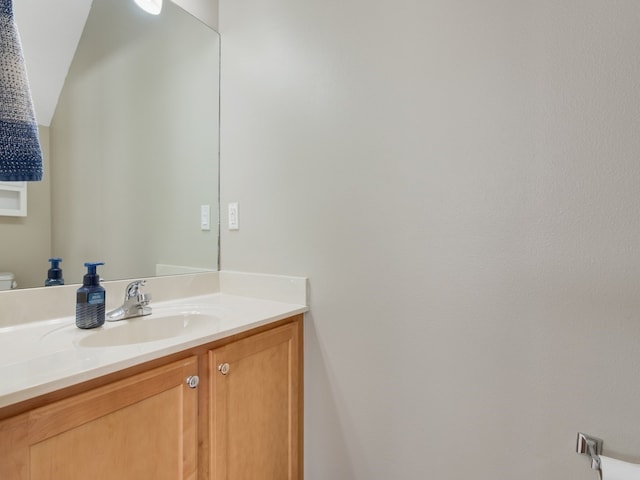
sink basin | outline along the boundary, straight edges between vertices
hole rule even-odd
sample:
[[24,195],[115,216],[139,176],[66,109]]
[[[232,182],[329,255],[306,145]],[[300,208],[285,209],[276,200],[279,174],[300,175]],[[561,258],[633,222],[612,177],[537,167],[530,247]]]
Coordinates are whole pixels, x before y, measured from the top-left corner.
[[210,330],[221,322],[217,316],[211,314],[191,311],[161,316],[150,315],[106,324],[105,326],[78,340],[77,345],[85,347],[99,347],[120,346],[151,342],[190,334],[205,329]]

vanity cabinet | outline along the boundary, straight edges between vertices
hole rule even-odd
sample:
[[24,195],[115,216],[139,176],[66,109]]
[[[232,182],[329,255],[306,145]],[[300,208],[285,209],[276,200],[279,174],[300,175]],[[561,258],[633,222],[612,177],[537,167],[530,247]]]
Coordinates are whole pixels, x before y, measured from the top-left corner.
[[279,322],[150,362],[149,368],[136,367],[133,374],[121,373],[113,380],[91,384],[53,401],[45,399],[34,405],[30,400],[27,411],[0,420],[0,479],[23,480],[163,480],[302,480],[302,314]]
[[209,352],[211,426],[210,431],[210,462],[213,480],[297,480],[302,478],[301,453],[302,392],[301,385],[301,323],[293,323],[227,345]]
[[184,379],[197,374],[197,357],[191,357],[71,397],[33,410],[0,423],[0,478],[15,480],[99,480],[103,479],[136,480],[144,478],[173,480],[178,479],[195,479],[197,467],[197,392],[188,386]]

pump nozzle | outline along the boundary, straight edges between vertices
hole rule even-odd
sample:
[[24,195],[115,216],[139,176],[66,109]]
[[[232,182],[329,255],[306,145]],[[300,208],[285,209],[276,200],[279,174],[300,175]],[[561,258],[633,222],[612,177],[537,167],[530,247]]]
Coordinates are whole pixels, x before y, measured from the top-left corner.
[[83,264],[88,269],[86,274],[84,275],[83,280],[83,285],[87,286],[92,285],[100,285],[100,278],[97,272],[97,266],[104,265],[104,262],[87,262]]
[[59,266],[59,263],[63,260],[60,258],[50,258],[48,262],[51,262],[51,267],[48,271],[48,277],[45,282],[45,286],[64,285],[64,280],[62,274],[62,270]]
[[106,264],[103,262],[97,262],[93,263],[91,262],[87,262],[83,264],[85,265],[84,266],[88,268],[88,274],[95,275],[97,271],[96,272],[96,267],[99,266]]

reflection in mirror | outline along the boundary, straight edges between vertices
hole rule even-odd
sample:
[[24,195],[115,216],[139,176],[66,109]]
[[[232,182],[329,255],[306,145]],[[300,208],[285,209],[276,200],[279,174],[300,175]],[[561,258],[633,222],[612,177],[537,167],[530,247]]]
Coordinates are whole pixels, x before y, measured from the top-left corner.
[[[165,2],[161,16],[147,15],[130,0],[94,0],[49,127],[41,127],[41,139],[45,156],[45,182],[29,184],[28,217],[0,217],[0,235],[3,239],[0,255],[0,271],[13,271],[19,287],[44,286],[50,257],[61,257],[66,284],[81,282],[84,261],[102,261],[106,263],[101,276],[109,280],[218,269],[218,132],[219,38],[217,33],[172,2]],[[201,207],[209,205],[211,215],[208,229],[202,227]]]

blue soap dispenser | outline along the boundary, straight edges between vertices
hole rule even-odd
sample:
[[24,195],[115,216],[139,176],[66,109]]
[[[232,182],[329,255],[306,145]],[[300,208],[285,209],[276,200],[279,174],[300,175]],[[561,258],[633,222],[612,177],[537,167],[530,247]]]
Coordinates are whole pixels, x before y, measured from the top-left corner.
[[100,284],[100,278],[96,271],[96,267],[105,263],[85,263],[84,266],[88,269],[87,273],[83,278],[83,286],[77,290],[76,319],[76,327],[83,329],[87,329],[99,327],[103,325],[105,321],[105,309],[106,293],[104,288]]
[[59,263],[62,262],[62,258],[50,258],[48,262],[51,262],[51,267],[48,271],[48,276],[45,282],[45,286],[49,286],[64,285],[63,273],[61,268],[59,267]]

